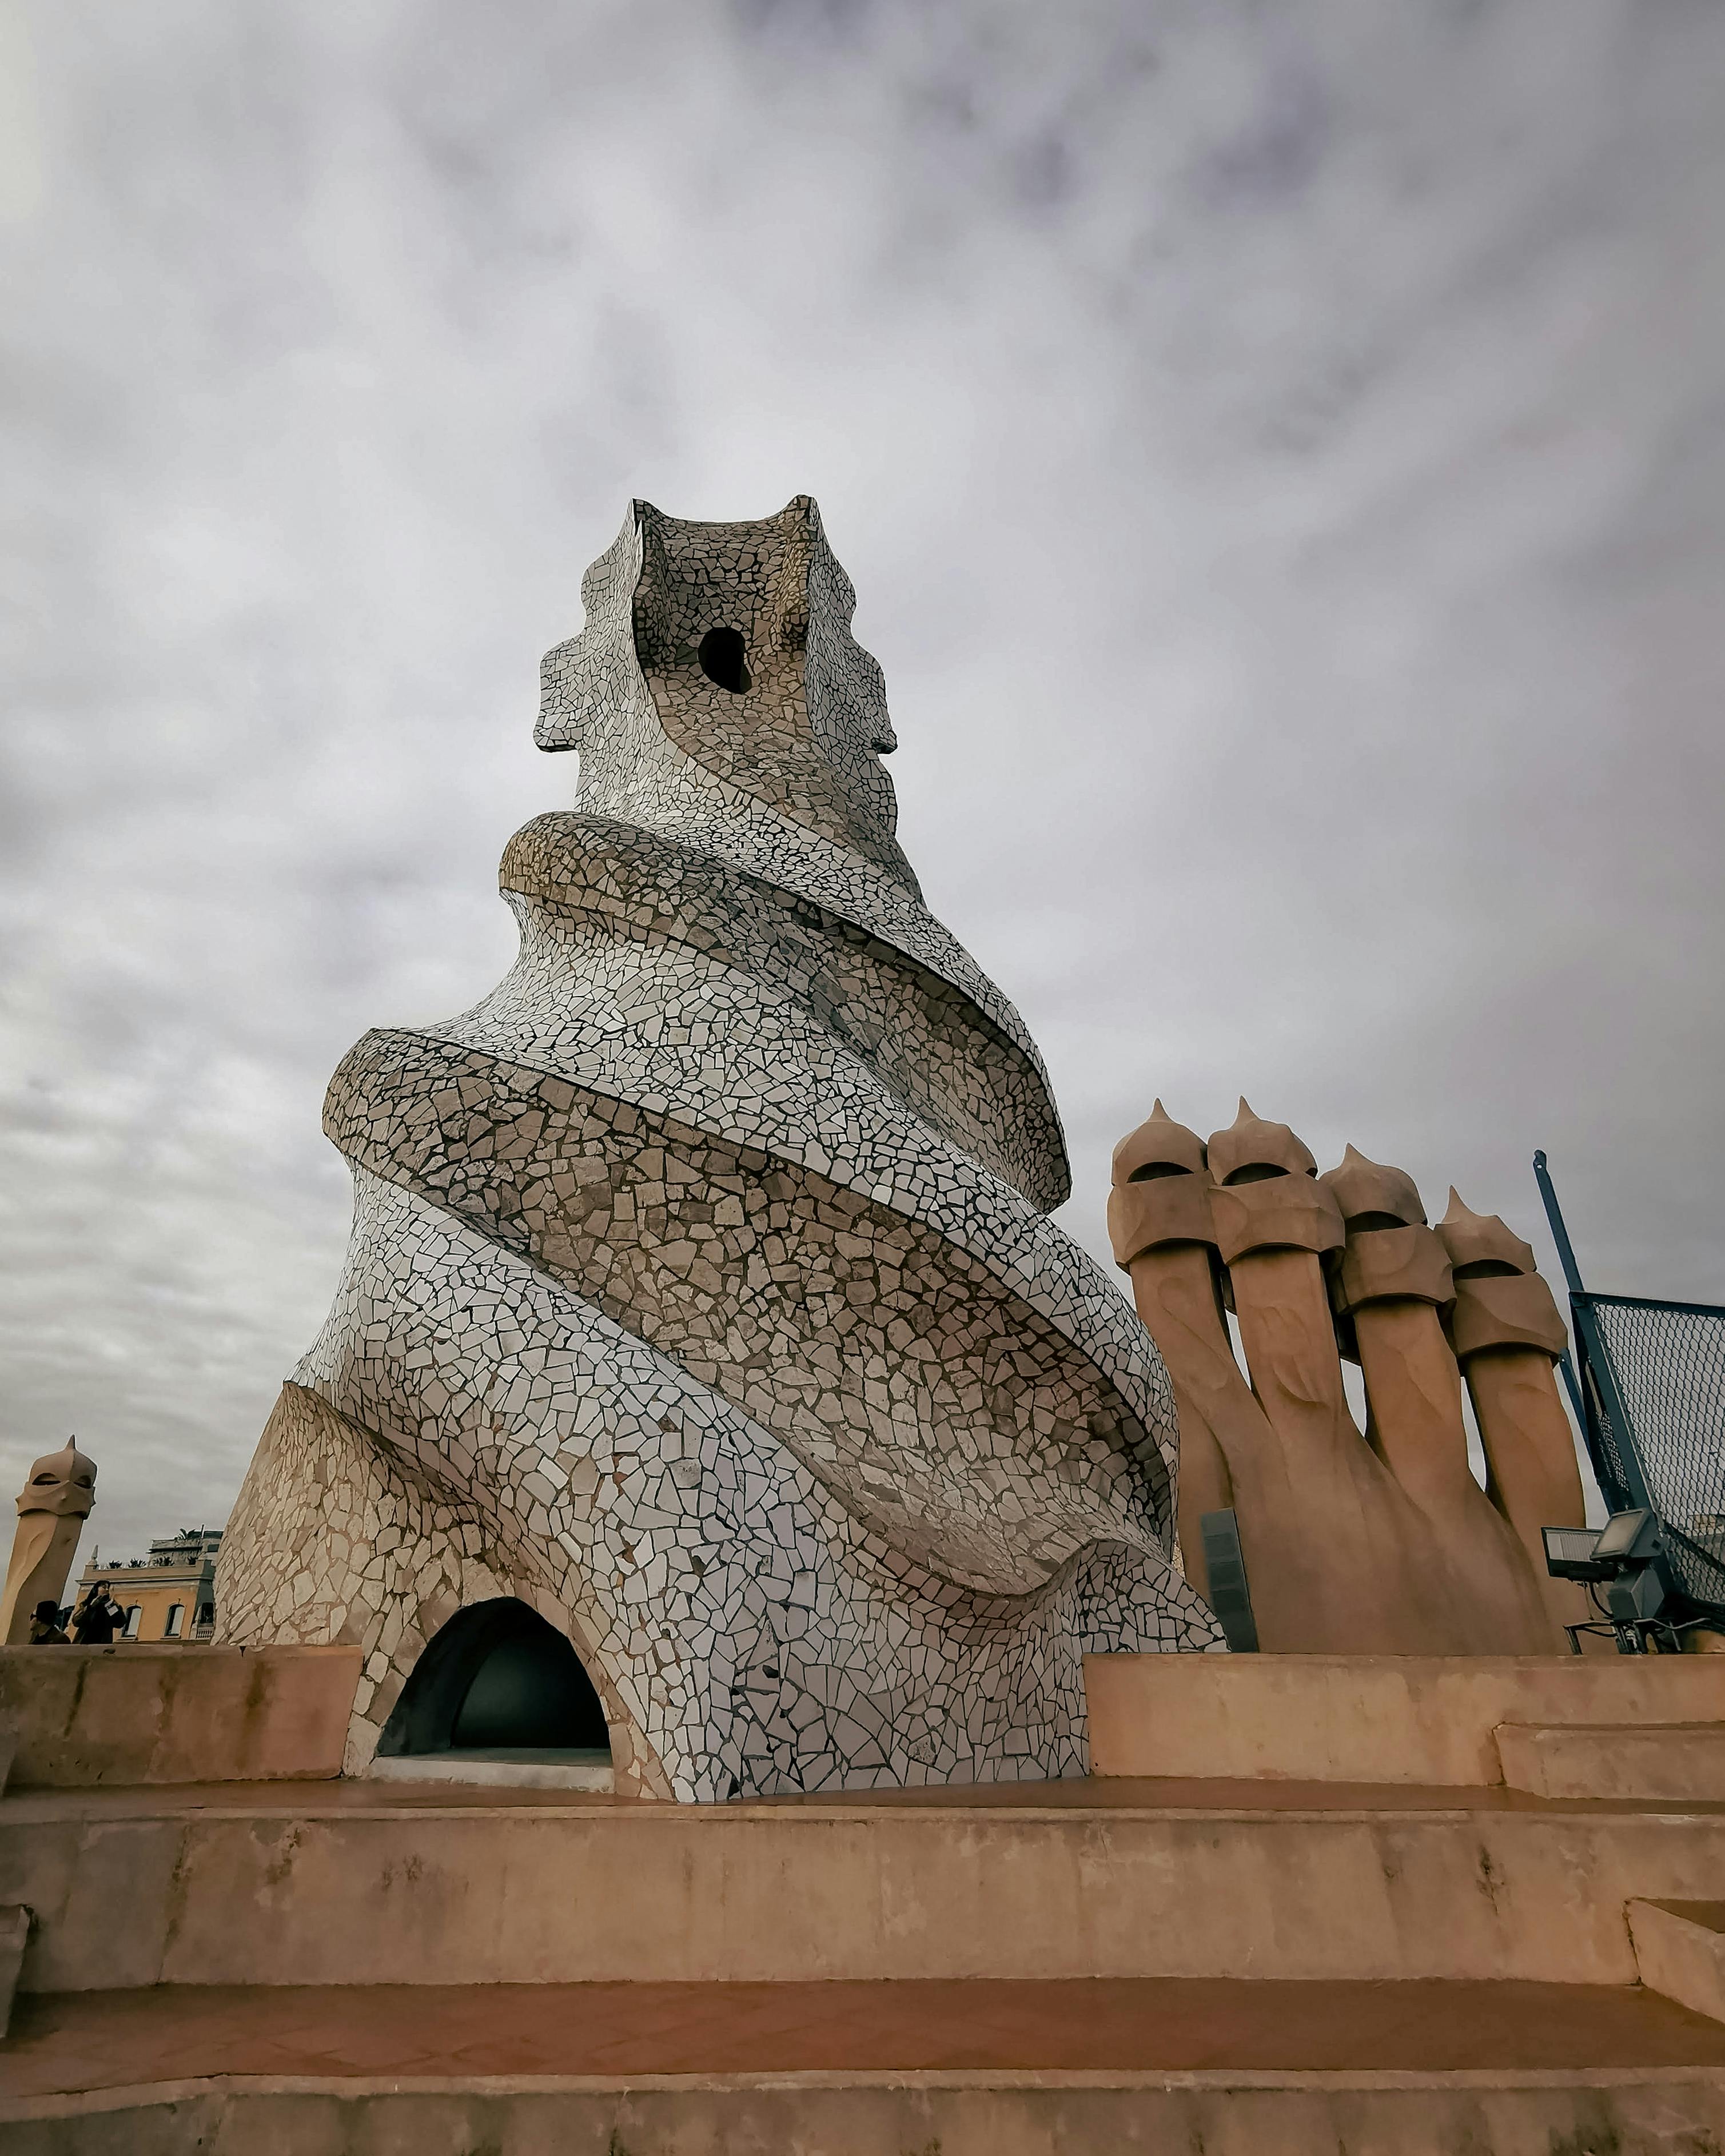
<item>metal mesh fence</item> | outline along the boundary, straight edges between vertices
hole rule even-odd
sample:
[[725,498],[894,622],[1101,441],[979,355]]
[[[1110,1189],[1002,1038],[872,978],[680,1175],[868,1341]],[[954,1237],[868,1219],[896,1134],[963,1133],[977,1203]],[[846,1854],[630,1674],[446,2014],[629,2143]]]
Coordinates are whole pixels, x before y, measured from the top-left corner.
[[1584,1363],[1603,1363],[1609,1383],[1601,1384],[1590,1367],[1587,1370],[1589,1440],[1602,1488],[1614,1510],[1640,1503],[1639,1481],[1665,1527],[1666,1553],[1681,1586],[1696,1602],[1725,1612],[1725,1308],[1589,1294],[1571,1296]]

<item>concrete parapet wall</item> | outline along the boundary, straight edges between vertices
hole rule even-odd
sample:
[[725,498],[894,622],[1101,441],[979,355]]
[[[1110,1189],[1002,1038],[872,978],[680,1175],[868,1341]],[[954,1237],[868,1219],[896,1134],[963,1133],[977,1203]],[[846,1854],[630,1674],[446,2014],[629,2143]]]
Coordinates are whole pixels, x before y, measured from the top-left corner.
[[204,1645],[0,1648],[0,1725],[17,1743],[8,1785],[12,1789],[332,1778],[338,1775],[362,1660],[357,1647],[219,1648]]
[[1517,1978],[1575,1984],[1633,1984],[1637,1969],[1623,1912],[1628,1898],[1705,1899],[1725,1875],[1725,1814],[1076,1810],[634,1806],[336,1810],[310,1793],[295,1810],[160,1805],[75,1815],[65,1799],[11,1798],[0,1848],[0,1902],[28,1902],[37,1915],[21,1982],[26,1992],[193,1983],[238,1985],[1169,1976],[1291,1979]]
[[1503,1779],[1495,1733],[1500,1725],[1641,1725],[1725,1722],[1725,1657],[1349,1657],[1255,1655],[1230,1656],[1088,1656],[1084,1664],[1093,1773],[1097,1774],[1464,1786],[1495,1785]]

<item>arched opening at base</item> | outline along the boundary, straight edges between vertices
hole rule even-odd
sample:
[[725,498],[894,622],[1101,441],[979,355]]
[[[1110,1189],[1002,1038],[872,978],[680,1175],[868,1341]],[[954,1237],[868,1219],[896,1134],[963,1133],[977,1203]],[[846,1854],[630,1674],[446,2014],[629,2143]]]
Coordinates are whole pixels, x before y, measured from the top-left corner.
[[518,1599],[501,1598],[461,1609],[427,1644],[386,1724],[377,1748],[379,1758],[459,1753],[500,1758],[549,1754],[609,1758],[609,1733],[597,1692],[567,1638]]

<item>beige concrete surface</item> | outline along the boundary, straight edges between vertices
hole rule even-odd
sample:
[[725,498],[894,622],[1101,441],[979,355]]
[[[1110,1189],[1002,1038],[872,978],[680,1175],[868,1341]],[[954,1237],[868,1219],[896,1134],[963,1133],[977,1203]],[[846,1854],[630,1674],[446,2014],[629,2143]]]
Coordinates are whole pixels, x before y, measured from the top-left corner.
[[1725,1661],[1712,1656],[1579,1657],[1343,1657],[1298,1654],[1222,1656],[1086,1656],[1085,1666],[1093,1770],[1096,1774],[1443,1784],[1496,1784],[1502,1778],[1495,1733],[1501,1725],[1725,1723]]
[[364,1779],[390,1783],[455,1786],[481,1789],[507,1788],[573,1790],[606,1794],[614,1794],[616,1779],[611,1762],[602,1755],[487,1756],[473,1753],[446,1753],[413,1756],[374,1756],[364,1771]]
[[1549,1798],[1599,1797],[1679,1801],[1716,1801],[1725,1797],[1725,1724],[1661,1724],[1630,1729],[1618,1726],[1532,1727],[1506,1723],[1497,1733],[1504,1782],[1510,1786]]
[[166,1784],[271,1778],[328,1779],[338,1774],[362,1659],[357,1647],[226,1648],[179,1643],[172,1645],[0,1647],[0,1716],[17,1744],[8,1786],[13,1789],[112,1784]]
[[1517,1979],[1620,1985],[1636,1980],[1623,1909],[1628,1898],[1704,1899],[1725,1876],[1725,1813],[1531,1809],[1370,1811],[1062,1810],[742,1805],[716,1809],[605,1803],[321,1809],[311,1786],[296,1812],[210,1806],[89,1815],[17,1799],[0,1805],[0,1900],[27,1901],[37,1914],[22,1984],[31,1992],[168,1984],[295,1984],[1101,1976]]
[[1126,2074],[893,2073],[488,2081],[420,2087],[307,2080],[187,2082],[154,2091],[41,2100],[7,2112],[7,2156],[1703,2156],[1725,2142],[1725,2076],[1712,2068],[1651,2071],[1435,2074],[1151,2073]]
[[1717,1902],[1659,1902],[1632,1897],[1625,1912],[1643,1985],[1715,2020],[1725,2021],[1725,1905]]

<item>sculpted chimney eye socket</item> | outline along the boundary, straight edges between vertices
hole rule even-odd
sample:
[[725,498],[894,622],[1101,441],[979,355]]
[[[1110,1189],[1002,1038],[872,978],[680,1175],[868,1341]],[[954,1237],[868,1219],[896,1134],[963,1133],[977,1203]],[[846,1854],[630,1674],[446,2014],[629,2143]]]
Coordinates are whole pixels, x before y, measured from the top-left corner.
[[743,694],[752,684],[746,662],[746,644],[742,634],[732,627],[721,626],[709,629],[701,639],[696,655],[704,674],[717,685],[733,694]]

